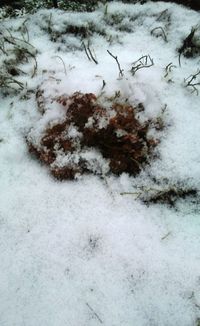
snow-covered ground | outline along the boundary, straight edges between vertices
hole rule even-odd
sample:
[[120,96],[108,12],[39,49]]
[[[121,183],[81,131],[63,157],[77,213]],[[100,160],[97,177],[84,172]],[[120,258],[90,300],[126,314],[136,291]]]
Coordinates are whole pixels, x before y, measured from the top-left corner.
[[[91,325],[122,326],[151,326],[199,325],[200,311],[200,211],[198,200],[194,202],[190,199],[179,200],[173,209],[165,204],[145,205],[137,194],[179,185],[187,189],[193,188],[200,192],[200,98],[192,87],[185,87],[184,79],[197,72],[200,67],[200,57],[187,59],[182,55],[180,67],[177,49],[181,47],[183,40],[200,21],[200,14],[170,3],[148,3],[144,5],[130,5],[114,2],[106,6],[101,6],[94,13],[74,13],[55,10],[40,10],[36,14],[1,20],[1,48],[0,52],[1,78],[6,76],[8,67],[23,70],[14,79],[24,84],[8,84],[19,91],[2,88],[0,99],[0,255],[0,326],[87,326]],[[157,149],[157,158],[135,178],[123,174],[119,177],[108,175],[103,179],[93,175],[85,175],[74,181],[57,181],[50,176],[49,171],[28,153],[26,138],[31,129],[41,125],[41,115],[36,105],[35,95],[37,87],[43,88],[46,100],[47,112],[46,121],[57,119],[62,114],[59,105],[50,104],[53,97],[65,94],[71,95],[74,91],[93,92],[104,100],[117,94],[131,103],[143,103],[145,110],[139,118],[144,119],[161,116],[166,128],[159,133],[160,143]],[[155,65],[137,71],[133,76],[130,71],[133,63],[144,55],[150,55]],[[88,59],[82,43],[87,47],[88,43],[97,63]],[[18,55],[18,65],[16,65],[16,51],[26,48],[27,62]],[[108,54],[107,49],[118,58],[124,77],[119,77],[119,70],[116,61]],[[70,26],[84,26],[74,35]],[[170,63],[174,66],[166,77],[166,67]]]

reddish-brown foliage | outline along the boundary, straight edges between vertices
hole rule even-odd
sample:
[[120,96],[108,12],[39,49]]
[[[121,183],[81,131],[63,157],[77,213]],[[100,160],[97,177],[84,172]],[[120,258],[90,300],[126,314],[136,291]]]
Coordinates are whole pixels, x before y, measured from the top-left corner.
[[[86,159],[81,158],[78,163],[70,163],[60,167],[55,163],[58,151],[62,151],[65,155],[71,155],[74,153],[80,152],[87,148],[94,148],[101,152],[102,156],[109,161],[110,172],[118,175],[124,172],[134,175],[139,173],[144,164],[148,162],[149,156],[153,148],[157,145],[157,141],[147,136],[150,125],[149,121],[142,125],[136,117],[137,109],[127,104],[113,103],[109,110],[99,105],[94,94],[87,94],[75,93],[70,97],[61,97],[56,100],[66,108],[66,115],[65,119],[62,123],[58,123],[45,130],[39,146],[37,146],[28,140],[29,151],[34,154],[41,161],[50,166],[51,173],[57,178],[61,180],[66,179],[73,179],[77,173],[92,172],[88,166]],[[79,134],[78,141],[69,137],[69,130],[71,126],[75,127]],[[104,125],[100,124],[101,119],[104,119]]]

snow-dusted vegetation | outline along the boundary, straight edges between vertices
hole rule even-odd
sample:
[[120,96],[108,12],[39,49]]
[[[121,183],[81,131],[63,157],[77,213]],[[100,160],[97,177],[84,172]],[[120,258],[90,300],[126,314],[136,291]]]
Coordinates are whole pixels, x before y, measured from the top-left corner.
[[148,2],[142,5],[114,2],[100,5],[92,12],[76,12],[59,9],[36,9],[32,12],[16,11],[12,18],[5,9],[0,10],[0,185],[0,325],[11,326],[94,326],[102,324],[108,326],[175,326],[199,326],[200,312],[200,123],[200,14],[185,7],[163,2]]

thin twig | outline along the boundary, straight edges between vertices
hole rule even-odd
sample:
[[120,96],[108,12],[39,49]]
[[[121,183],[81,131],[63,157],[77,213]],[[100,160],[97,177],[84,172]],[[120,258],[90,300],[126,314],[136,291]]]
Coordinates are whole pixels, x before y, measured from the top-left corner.
[[168,9],[164,9],[166,10],[162,11],[156,20],[156,21],[160,21],[162,16],[164,16],[168,11]]
[[94,57],[92,53],[90,47],[89,42],[88,40],[88,44],[87,49],[89,53],[91,58],[95,63],[96,64],[98,64],[98,62]]
[[104,81],[103,79],[103,84],[101,90],[103,90],[106,85],[105,79]]
[[8,54],[5,50],[3,44],[1,47],[0,45],[0,49],[7,57],[8,55]]
[[[196,92],[197,96],[199,93],[199,92],[196,86],[200,86],[200,81],[196,83],[192,82],[195,80],[196,80],[197,76],[200,75],[200,69],[198,69],[196,73],[191,75],[185,79],[184,80],[184,81],[186,84],[185,86],[188,87],[192,87],[193,89],[192,93],[195,92]],[[189,81],[186,83],[187,79]]]
[[118,60],[118,57],[113,55],[109,50],[107,50],[108,54],[116,60],[118,66],[119,72],[119,74],[122,78],[124,74],[123,73],[123,68],[122,70]]
[[23,40],[19,38],[15,37],[13,37],[9,30],[8,31],[10,34],[10,38],[12,39],[7,38],[9,37],[4,36],[4,40],[11,44],[16,45],[17,45],[15,41],[16,40],[22,42],[23,42],[28,45],[32,47],[32,48],[36,50],[34,46],[30,43],[27,41],[23,39]]
[[86,304],[87,306],[97,319],[102,325],[103,323],[103,321],[101,319],[91,306],[86,302]]
[[[29,35],[28,29],[26,25],[26,23],[27,19],[22,23],[24,24],[22,24],[25,31],[27,35],[27,42],[29,43],[30,38]],[[22,36],[24,40],[25,42],[26,40],[24,38],[23,33]]]
[[63,64],[64,68],[65,75],[67,75],[67,72],[65,64],[63,60],[60,56],[57,55],[52,57],[57,58],[59,58]]
[[120,194],[121,196],[128,195],[136,196],[135,199],[138,199],[142,194],[142,192],[121,192]]
[[32,76],[30,77],[32,78],[36,75],[38,64],[37,66],[37,61],[35,56],[33,54],[32,58],[34,59],[35,63]]
[[49,34],[53,33],[52,32],[52,27],[51,29],[52,22],[51,24],[52,18],[52,13],[50,13],[48,24],[48,25],[47,29]]
[[170,62],[165,68],[165,72],[166,72],[164,76],[165,79],[171,71],[173,69],[171,68],[176,68],[175,64],[174,66],[172,62]]
[[[162,37],[166,43],[167,42],[168,42],[166,34],[164,30],[160,25],[159,27],[157,27],[151,30],[151,35],[158,36],[162,36]],[[162,31],[161,32],[161,34],[160,35],[156,35],[154,32],[158,30]]]
[[154,65],[153,59],[149,56],[151,55],[145,55],[141,57],[136,61],[132,63],[133,67],[132,65],[131,71],[132,75],[136,75],[134,74],[139,70],[143,68],[148,68]]
[[12,88],[12,87],[8,85],[13,84],[17,84],[19,86],[21,90],[24,89],[24,84],[21,82],[20,82],[17,80],[9,76],[10,77],[6,76],[0,74],[0,87],[8,87]]
[[85,43],[83,42],[84,49],[89,61],[91,61],[91,59],[88,53]]
[[87,48],[84,42],[83,43],[84,49],[87,56],[89,60],[90,62],[91,60],[95,62],[95,64],[98,64],[98,62],[94,56],[90,48],[90,45],[88,40],[88,43]]
[[171,231],[170,231],[160,239],[162,240],[162,241],[166,239],[170,234],[171,236]]

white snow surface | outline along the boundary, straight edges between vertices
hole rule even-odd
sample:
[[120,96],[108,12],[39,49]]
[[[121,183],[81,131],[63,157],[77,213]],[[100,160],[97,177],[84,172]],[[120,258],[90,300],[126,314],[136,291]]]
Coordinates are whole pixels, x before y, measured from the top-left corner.
[[[155,188],[154,179],[160,180],[160,187],[177,184],[200,190],[200,97],[190,88],[184,86],[184,79],[200,68],[200,57],[189,59],[181,57],[181,67],[179,67],[177,49],[193,27],[200,23],[199,13],[174,4],[162,2],[130,5],[114,1],[106,7],[102,5],[94,13],[75,13],[58,10],[39,10],[36,14],[1,20],[0,31],[10,37],[8,29],[13,36],[23,40],[19,27],[25,22],[28,32],[29,41],[36,49],[37,71],[32,79],[34,63],[32,59],[18,67],[26,73],[14,78],[26,85],[26,89],[31,91],[29,98],[23,99],[27,90],[19,91],[17,95],[10,91],[7,96],[0,94],[0,185],[1,189],[0,202],[0,326],[95,326],[101,324],[107,326],[186,326],[197,325],[200,315],[200,205],[187,200],[180,200],[175,209],[163,204],[146,206],[136,195],[143,189]],[[29,155],[25,137],[33,127],[35,141],[39,141],[44,125],[62,120],[63,114],[62,107],[52,102],[52,98],[65,94],[70,95],[75,91],[95,93],[105,106],[109,106],[109,98],[120,92],[120,99],[127,99],[130,104],[143,103],[146,112],[141,112],[139,119],[144,120],[162,115],[166,128],[160,134],[161,142],[157,148],[158,156],[136,179],[123,173],[120,177],[108,176],[102,179],[94,175],[81,176],[75,181],[58,182],[50,176],[48,169]],[[139,70],[133,77],[130,72],[131,64],[147,53],[154,60],[154,66]],[[46,110],[43,118],[37,108],[35,94],[38,87],[43,88],[46,101]],[[66,29],[68,25],[88,26],[88,34],[86,39],[67,33]],[[81,42],[88,42],[98,64],[87,58]],[[167,38],[167,43],[161,36],[156,37],[150,33],[155,27],[163,27]],[[0,61],[1,71],[5,72],[5,61],[13,55],[10,51],[8,55],[1,53]],[[108,54],[107,50],[117,56],[124,75],[120,77],[116,61]],[[96,151],[89,151],[83,154],[92,159],[103,160]],[[164,69],[171,61],[175,66],[166,78]],[[56,40],[52,41],[48,29],[49,24]],[[91,33],[92,23],[98,32]],[[76,137],[76,130],[71,130],[71,136]],[[132,195],[120,195],[130,191]],[[103,79],[106,84],[102,91]]]

